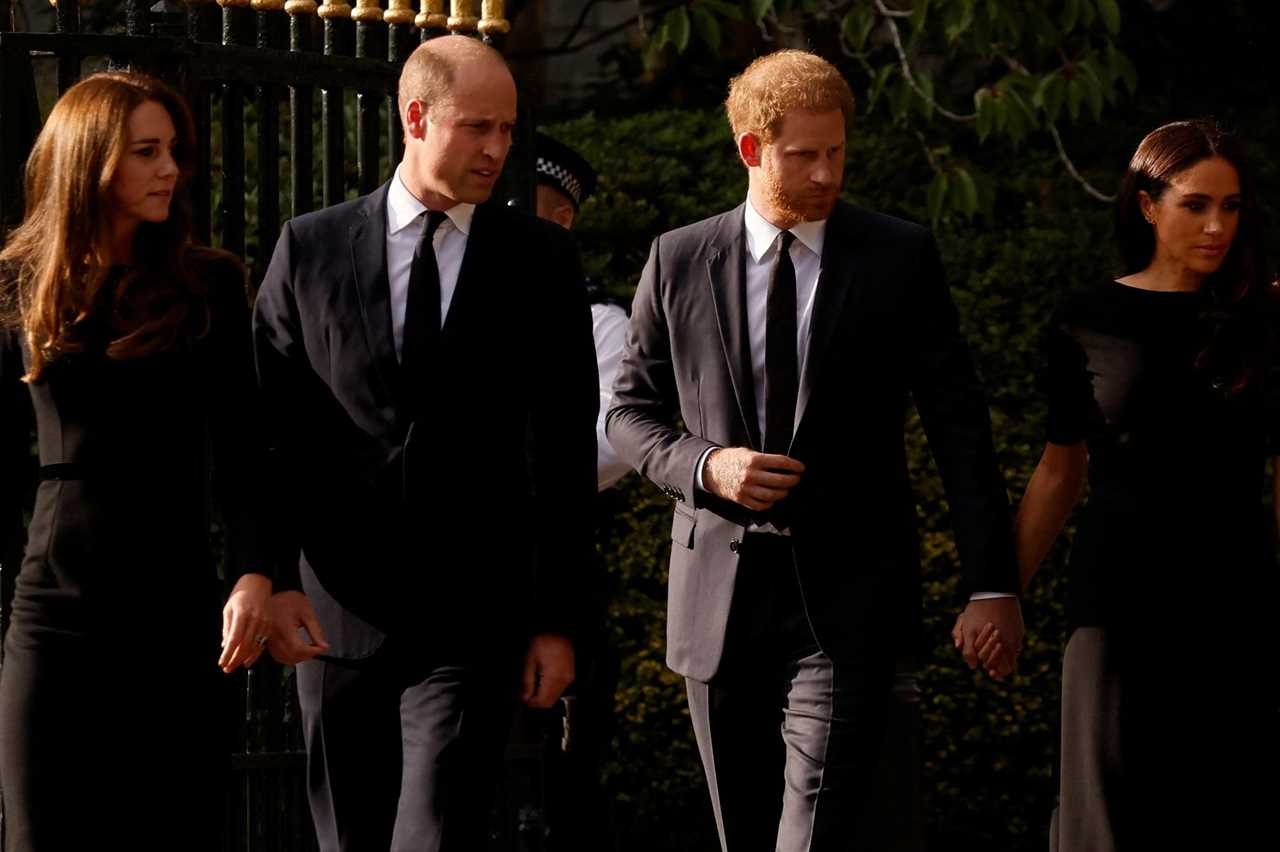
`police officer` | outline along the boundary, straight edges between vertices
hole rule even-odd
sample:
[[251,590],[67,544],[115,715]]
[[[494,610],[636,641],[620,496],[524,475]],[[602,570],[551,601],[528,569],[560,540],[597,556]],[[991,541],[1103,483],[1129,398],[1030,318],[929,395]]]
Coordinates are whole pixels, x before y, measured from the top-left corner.
[[[590,164],[580,155],[566,145],[542,133],[537,133],[535,145],[537,189],[536,214],[572,230],[580,205],[595,191],[596,175]],[[601,411],[597,421],[598,471],[598,488],[601,492],[612,486],[631,469],[613,450],[605,435],[604,420],[610,401],[614,377],[623,353],[627,313],[623,307],[608,297],[599,286],[588,282],[598,367]]]

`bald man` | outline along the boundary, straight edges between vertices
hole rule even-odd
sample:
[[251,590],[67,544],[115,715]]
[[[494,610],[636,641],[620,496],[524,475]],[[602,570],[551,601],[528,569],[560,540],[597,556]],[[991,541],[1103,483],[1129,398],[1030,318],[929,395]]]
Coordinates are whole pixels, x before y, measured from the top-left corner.
[[519,698],[534,707],[551,707],[574,676],[573,638],[579,632],[592,555],[591,503],[595,490],[595,424],[598,404],[591,318],[575,248],[565,229],[488,202],[508,152],[516,111],[516,87],[500,54],[470,38],[450,35],[421,45],[405,64],[398,89],[406,152],[392,179],[371,195],[294,219],[283,229],[255,307],[255,333],[260,379],[270,402],[286,493],[280,516],[301,586],[276,593],[271,651],[281,662],[296,663],[307,750],[311,806],[321,850],[476,850],[484,847],[486,815],[508,725]]

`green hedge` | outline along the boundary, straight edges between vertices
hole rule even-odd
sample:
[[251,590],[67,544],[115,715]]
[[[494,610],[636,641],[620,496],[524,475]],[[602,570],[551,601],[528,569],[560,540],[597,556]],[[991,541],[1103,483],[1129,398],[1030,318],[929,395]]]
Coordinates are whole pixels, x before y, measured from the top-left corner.
[[[1024,606],[1029,635],[1017,677],[1000,685],[966,669],[946,638],[956,612],[957,563],[940,482],[914,416],[906,424],[921,524],[930,655],[923,663],[927,805],[934,848],[1043,849],[1053,800],[1060,657],[1063,635],[1061,572],[1050,570],[1035,582]],[[1087,198],[1045,155],[1022,153],[1017,174],[1004,173],[986,190],[993,194],[992,214],[986,219],[941,222],[937,232],[967,335],[989,390],[998,451],[1013,495],[1020,494],[1042,448],[1043,405],[1035,386],[1039,336],[1052,307],[1066,290],[1104,279],[1109,270],[1109,208]],[[627,510],[613,520],[601,545],[612,591],[608,630],[622,657],[622,676],[616,700],[618,725],[607,775],[624,849],[715,849],[714,827],[685,705],[682,681],[663,666],[665,587],[671,507],[650,484],[633,475],[624,482]],[[654,235],[734,206],[744,198],[746,180],[719,110],[672,110],[610,120],[590,115],[546,128],[584,153],[600,172],[600,191],[582,209],[578,233],[587,269],[617,295],[631,294]],[[912,220],[923,221],[928,168],[914,136],[855,128],[850,141],[845,195],[857,203]],[[1062,562],[1061,546],[1051,560]]]

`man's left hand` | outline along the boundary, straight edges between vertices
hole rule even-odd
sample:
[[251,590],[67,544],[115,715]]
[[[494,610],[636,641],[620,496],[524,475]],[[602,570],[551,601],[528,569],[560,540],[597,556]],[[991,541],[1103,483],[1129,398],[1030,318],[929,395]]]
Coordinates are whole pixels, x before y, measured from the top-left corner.
[[545,709],[552,707],[565,689],[573,680],[575,675],[573,646],[568,638],[553,634],[540,634],[533,637],[524,661],[522,699],[530,707]]
[[1018,598],[1013,597],[971,600],[957,620],[952,632],[953,639],[971,670],[982,664],[991,678],[1000,679],[1015,671],[1016,661],[1021,652],[1024,633],[1024,627]]

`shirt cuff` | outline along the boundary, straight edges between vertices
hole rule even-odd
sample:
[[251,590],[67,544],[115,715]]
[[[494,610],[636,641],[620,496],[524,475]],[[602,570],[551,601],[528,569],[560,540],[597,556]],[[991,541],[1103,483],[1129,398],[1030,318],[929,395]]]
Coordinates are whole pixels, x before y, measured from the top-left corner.
[[696,462],[695,477],[694,481],[698,489],[705,492],[709,491],[704,484],[703,475],[706,461],[709,455],[715,450],[721,448],[717,446],[712,446],[703,451]]
[[1013,598],[1018,597],[1011,593],[983,592],[975,592],[969,598],[970,602],[983,600],[987,600],[1005,598]]

